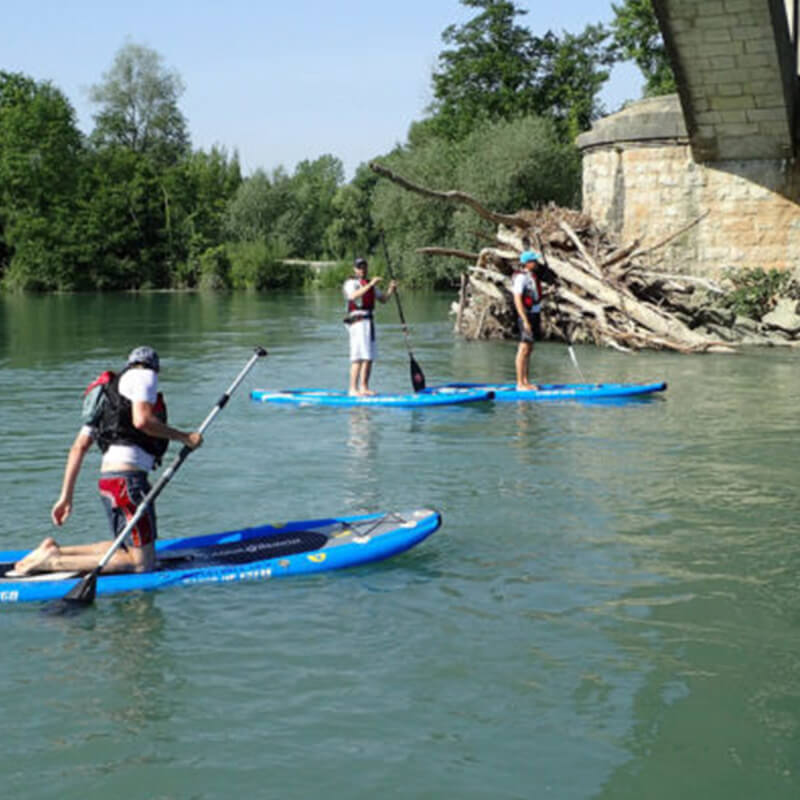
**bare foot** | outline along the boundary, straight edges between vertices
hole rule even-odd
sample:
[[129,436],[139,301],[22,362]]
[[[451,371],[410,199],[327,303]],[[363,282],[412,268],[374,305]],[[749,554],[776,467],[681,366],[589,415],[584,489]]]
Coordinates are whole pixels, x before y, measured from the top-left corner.
[[518,383],[516,387],[518,391],[532,391],[537,389],[536,385],[528,383]]
[[376,392],[372,390],[368,389],[362,389],[359,394],[362,396],[375,396]]
[[55,540],[51,537],[47,537],[38,547],[15,564],[13,571],[16,575],[28,575],[40,569],[49,558],[58,552],[58,546]]

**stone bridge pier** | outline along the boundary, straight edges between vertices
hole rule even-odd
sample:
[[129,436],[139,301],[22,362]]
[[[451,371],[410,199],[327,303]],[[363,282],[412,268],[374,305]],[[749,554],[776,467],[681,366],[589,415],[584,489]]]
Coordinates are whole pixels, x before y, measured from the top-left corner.
[[798,0],[652,0],[677,81],[678,94],[633,103],[621,111],[600,120],[577,140],[583,155],[583,210],[625,243],[639,239],[645,248],[669,239],[669,244],[657,252],[666,271],[718,277],[728,268],[788,269],[800,265],[800,167],[797,162],[800,83],[798,76],[797,36]]

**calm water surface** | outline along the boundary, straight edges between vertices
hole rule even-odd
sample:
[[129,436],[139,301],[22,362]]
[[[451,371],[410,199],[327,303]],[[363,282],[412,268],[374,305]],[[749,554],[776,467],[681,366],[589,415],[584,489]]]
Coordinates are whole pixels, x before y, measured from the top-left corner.
[[[407,798],[798,799],[800,789],[800,517],[796,474],[800,353],[762,349],[739,356],[628,355],[577,347],[581,369],[590,380],[668,380],[666,395],[624,405],[504,404],[432,409],[297,409],[252,403],[250,388],[346,387],[346,345],[339,294],[281,297],[172,295],[0,298],[0,548],[22,547],[50,533],[49,508],[58,493],[66,451],[77,429],[81,390],[101,369],[120,365],[130,347],[145,342],[159,349],[171,420],[183,428],[198,425],[259,343],[270,349],[158,502],[162,536],[182,536],[289,519],[425,506],[442,510],[444,527],[413,551],[381,564],[312,578],[170,591],[99,601],[79,618],[50,618],[31,607],[0,607],[0,690],[6,723],[0,757],[3,796],[35,800],[85,798]],[[456,341],[447,314],[452,296],[404,296],[416,356],[431,383],[453,379],[511,380],[514,343]],[[408,358],[393,306],[381,308],[376,389],[408,391]],[[79,484],[74,515],[61,535],[70,543],[107,535],[94,485],[99,455],[90,455]],[[576,380],[565,346],[551,343],[536,351],[533,370],[540,381]]]

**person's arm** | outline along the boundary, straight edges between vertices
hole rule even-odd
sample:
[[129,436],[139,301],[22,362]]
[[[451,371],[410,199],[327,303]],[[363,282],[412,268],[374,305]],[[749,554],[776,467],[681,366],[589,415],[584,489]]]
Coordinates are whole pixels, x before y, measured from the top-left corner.
[[133,401],[132,405],[132,423],[135,428],[150,436],[177,441],[193,449],[199,447],[203,441],[202,433],[196,432],[185,432],[168,425],[160,420],[154,413],[152,404],[145,401]]
[[383,279],[379,276],[375,276],[366,284],[354,291],[347,294],[348,300],[354,301],[360,298],[379,283]]
[[68,455],[63,478],[61,493],[51,511],[51,519],[55,525],[62,525],[71,513],[74,490],[84,457],[93,443],[93,438],[82,428],[73,442]]
[[392,280],[389,284],[386,293],[379,293],[378,298],[382,303],[386,303],[396,290],[396,281]]
[[531,332],[532,328],[529,320],[527,311],[524,305],[521,294],[513,294],[514,301],[514,305],[526,331]]

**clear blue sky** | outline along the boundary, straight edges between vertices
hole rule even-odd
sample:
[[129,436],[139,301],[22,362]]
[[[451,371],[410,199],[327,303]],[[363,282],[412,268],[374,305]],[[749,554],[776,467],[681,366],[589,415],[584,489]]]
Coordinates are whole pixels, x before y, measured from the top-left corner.
[[[30,0],[26,3],[3,0],[0,69],[25,74],[37,80],[49,80],[67,96],[77,113],[79,126],[86,134],[92,130],[95,107],[87,101],[87,88],[102,81],[118,50],[129,40],[159,52],[166,67],[177,71],[187,87],[179,105],[187,120],[194,148],[208,149],[215,144],[238,152],[245,175],[260,167],[269,170],[282,165],[291,172],[299,161],[330,153],[342,159],[349,179],[357,166],[405,141],[410,122],[421,118],[431,98],[430,78],[443,45],[440,34],[450,23],[462,24],[477,13],[454,0],[404,0],[392,3],[375,0],[305,0],[273,1],[143,0],[125,4],[84,0]],[[517,1],[517,6],[530,12],[517,20],[537,34],[579,32],[588,24],[612,20],[611,2],[589,0]],[[641,94],[642,76],[632,64],[616,68],[601,97],[609,112]]]

